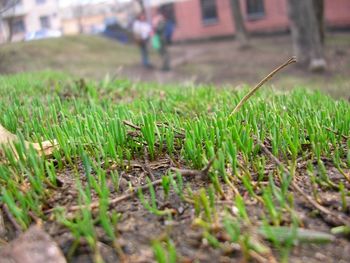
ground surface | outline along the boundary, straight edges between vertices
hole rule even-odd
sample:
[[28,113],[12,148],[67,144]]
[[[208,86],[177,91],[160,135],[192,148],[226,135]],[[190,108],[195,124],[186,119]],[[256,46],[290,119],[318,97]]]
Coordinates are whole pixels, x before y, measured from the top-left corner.
[[89,36],[81,36],[77,37],[73,36],[56,39],[50,39],[1,45],[0,48],[0,73],[5,74],[23,72],[29,72],[43,70],[53,70],[60,71],[77,76],[95,78],[102,78],[107,74],[116,72],[119,67],[137,63],[138,56],[133,46],[124,46],[114,41],[99,37]]
[[34,74],[23,74],[0,78],[0,123],[11,132],[30,141],[41,141],[55,138],[58,144],[51,155],[39,157],[34,150],[25,150],[23,143],[16,144],[16,154],[6,151],[1,153],[0,175],[1,195],[0,226],[0,246],[5,250],[5,244],[36,223],[44,229],[58,245],[69,262],[219,262],[347,262],[350,251],[349,233],[350,211],[349,200],[350,178],[350,106],[346,100],[336,101],[326,96],[301,89],[288,93],[278,93],[272,88],[265,88],[234,115],[229,115],[247,90],[237,90],[232,88],[196,87],[192,84],[170,85],[142,84],[123,80],[77,81],[59,73],[46,72]]
[[[112,78],[121,78],[125,77],[129,79],[165,83],[200,83],[222,85],[254,84],[258,81],[277,65],[292,55],[292,46],[288,35],[282,36],[255,37],[251,39],[251,47],[244,50],[240,49],[238,43],[232,40],[225,40],[188,44],[174,45],[170,50],[173,68],[171,72],[165,73],[159,70],[145,70],[139,66],[139,57],[138,50],[132,45],[124,46],[112,41],[96,37],[83,36],[63,38],[59,40],[47,40],[0,46],[0,72],[10,73],[48,69],[63,71],[74,76],[102,79],[107,73]],[[342,97],[349,98],[350,81],[348,72],[350,71],[350,33],[328,33],[325,45],[325,55],[330,69],[324,74],[311,74],[296,65],[284,75],[277,78],[273,83],[281,90],[287,90],[297,86],[307,86],[314,89],[320,89],[337,98]],[[160,64],[158,54],[152,53],[151,59],[158,69]]]

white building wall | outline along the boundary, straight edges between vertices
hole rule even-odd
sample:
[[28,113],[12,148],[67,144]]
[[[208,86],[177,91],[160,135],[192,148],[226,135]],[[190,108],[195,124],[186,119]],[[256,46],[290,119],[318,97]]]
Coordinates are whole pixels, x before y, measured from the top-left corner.
[[[24,39],[26,33],[30,32],[34,32],[42,29],[40,21],[40,17],[45,16],[49,17],[51,29],[57,30],[61,30],[61,23],[59,15],[59,0],[47,0],[43,3],[38,4],[36,0],[22,0],[20,4],[13,9],[9,10],[4,16],[4,20],[6,22],[6,17],[14,16],[23,18],[25,29],[25,33],[14,34],[12,38],[13,41],[20,41]],[[6,37],[6,34],[8,34],[8,24],[4,21],[3,26],[3,38],[0,37],[0,42],[3,42]]]
[[28,12],[26,18],[26,26],[27,26],[26,30],[29,31],[37,31],[41,29],[40,18],[40,17],[44,16],[48,16],[50,21],[51,29],[59,30],[61,26],[59,16],[59,11],[58,0],[46,0],[46,2],[42,4],[38,4],[37,5],[36,0],[23,0],[25,1],[28,7]]

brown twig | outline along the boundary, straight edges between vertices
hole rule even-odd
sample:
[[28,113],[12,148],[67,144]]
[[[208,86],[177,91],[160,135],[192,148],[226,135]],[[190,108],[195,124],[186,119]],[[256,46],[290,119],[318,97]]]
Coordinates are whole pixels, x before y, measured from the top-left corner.
[[333,133],[338,136],[340,136],[344,139],[346,140],[350,138],[350,136],[347,136],[343,134],[341,134],[337,131],[333,130],[330,128],[323,126],[325,129]]
[[184,139],[185,137],[185,133],[181,131],[181,132],[176,130],[167,123],[157,123],[158,128],[159,127],[164,126],[168,128],[173,130],[174,132],[174,136],[175,138]]
[[22,233],[22,229],[21,227],[16,221],[13,217],[6,204],[3,204],[2,207],[4,213],[8,219],[15,229],[16,233]]
[[28,214],[30,217],[36,224],[41,226],[42,224],[42,220],[31,211],[29,211]]
[[[334,210],[333,212],[319,204],[315,201],[308,195],[295,183],[294,178],[293,178],[291,182],[291,186],[293,190],[294,190],[304,198],[311,205],[322,213],[330,217],[333,217],[338,222],[341,224],[345,225],[349,225],[350,221],[350,219],[346,216],[338,214],[336,217]],[[271,151],[267,149],[267,148],[263,143],[259,142],[258,142],[263,151],[267,154],[272,161],[276,163],[276,165],[280,166],[286,174],[290,175],[290,173],[279,159],[273,155]]]
[[[149,185],[156,186],[161,185],[162,183],[162,179],[161,179],[153,181],[149,184],[132,189],[130,193],[117,197],[113,199],[109,200],[109,206],[111,207],[121,202],[132,198],[137,194],[139,190],[146,191],[149,189]],[[190,170],[184,169],[170,168],[170,170],[178,172],[180,172],[181,175],[185,177],[192,177],[197,175],[201,175],[202,176],[207,175],[213,163],[214,159],[213,159],[201,170]],[[79,210],[85,207],[91,210],[98,208],[100,204],[99,201],[92,203],[88,206],[75,205],[68,208],[68,212],[74,212]],[[55,209],[50,209],[45,211],[45,215],[50,213]]]
[[128,121],[124,120],[123,123],[128,126],[135,129],[136,130],[141,131],[141,127],[138,126]]
[[287,66],[293,63],[297,62],[296,57],[291,57],[291,58],[281,65],[275,69],[257,84],[252,90],[248,92],[238,104],[231,113],[230,116],[230,117],[235,114],[252,95],[261,87],[268,81],[278,72]]
[[[172,128],[174,132],[174,137],[176,138],[183,139],[185,138],[185,134],[183,132],[177,131],[168,125],[169,124],[164,123],[166,124],[157,123],[156,125],[159,127],[163,125],[164,126],[168,128]],[[138,131],[141,131],[141,127],[136,125],[129,121],[125,120],[123,122],[125,125],[130,127]]]
[[207,176],[210,169],[215,159],[214,157],[213,159],[211,159],[207,165],[201,170],[182,169],[181,169],[173,167],[169,169],[171,170],[171,171],[179,173],[183,176],[189,176],[193,177],[198,176],[203,176],[203,177]]
[[149,165],[149,158],[148,153],[146,148],[144,148],[144,159],[145,165],[142,166],[142,169],[149,174],[151,180],[154,181],[155,181],[155,177],[153,172]]

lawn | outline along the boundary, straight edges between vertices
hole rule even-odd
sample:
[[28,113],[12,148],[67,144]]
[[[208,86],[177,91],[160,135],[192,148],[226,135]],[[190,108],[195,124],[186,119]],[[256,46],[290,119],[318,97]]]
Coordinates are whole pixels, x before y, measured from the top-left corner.
[[[39,224],[57,243],[69,262],[233,262],[237,261],[268,262],[347,262],[350,250],[349,234],[350,230],[350,104],[344,100],[336,101],[326,95],[300,87],[288,92],[275,92],[274,87],[264,87],[247,102],[237,113],[231,114],[234,108],[251,87],[247,86],[236,89],[231,87],[221,88],[207,85],[136,83],[127,80],[106,78],[102,81],[75,80],[65,74],[47,71],[33,74],[22,74],[0,77],[0,123],[21,139],[10,148],[4,146],[0,167],[2,215],[5,221],[5,231],[0,232],[1,244],[5,244],[33,224]],[[39,142],[56,139],[55,146],[50,154],[40,155],[23,141]]]
[[0,73],[33,72],[43,70],[54,70],[82,77],[96,78],[103,78],[106,74],[114,75],[118,72],[118,68],[139,63],[138,50],[132,45],[128,46],[120,44],[118,42],[96,36],[90,36],[83,35],[79,36],[71,36],[54,39],[49,39],[0,45]]

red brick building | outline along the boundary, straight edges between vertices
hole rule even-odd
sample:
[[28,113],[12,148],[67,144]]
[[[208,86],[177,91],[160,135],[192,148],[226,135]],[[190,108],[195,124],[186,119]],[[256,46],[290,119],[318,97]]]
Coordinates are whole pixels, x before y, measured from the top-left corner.
[[[234,23],[232,17],[230,7],[230,0],[186,0],[177,2],[168,7],[173,14],[176,24],[176,30],[174,36],[174,40],[182,40],[207,38],[232,35],[235,31]],[[287,0],[241,0],[242,13],[245,21],[246,27],[249,32],[269,32],[284,31],[288,29]],[[350,27],[350,0],[325,0],[325,18],[327,26],[336,27]]]

